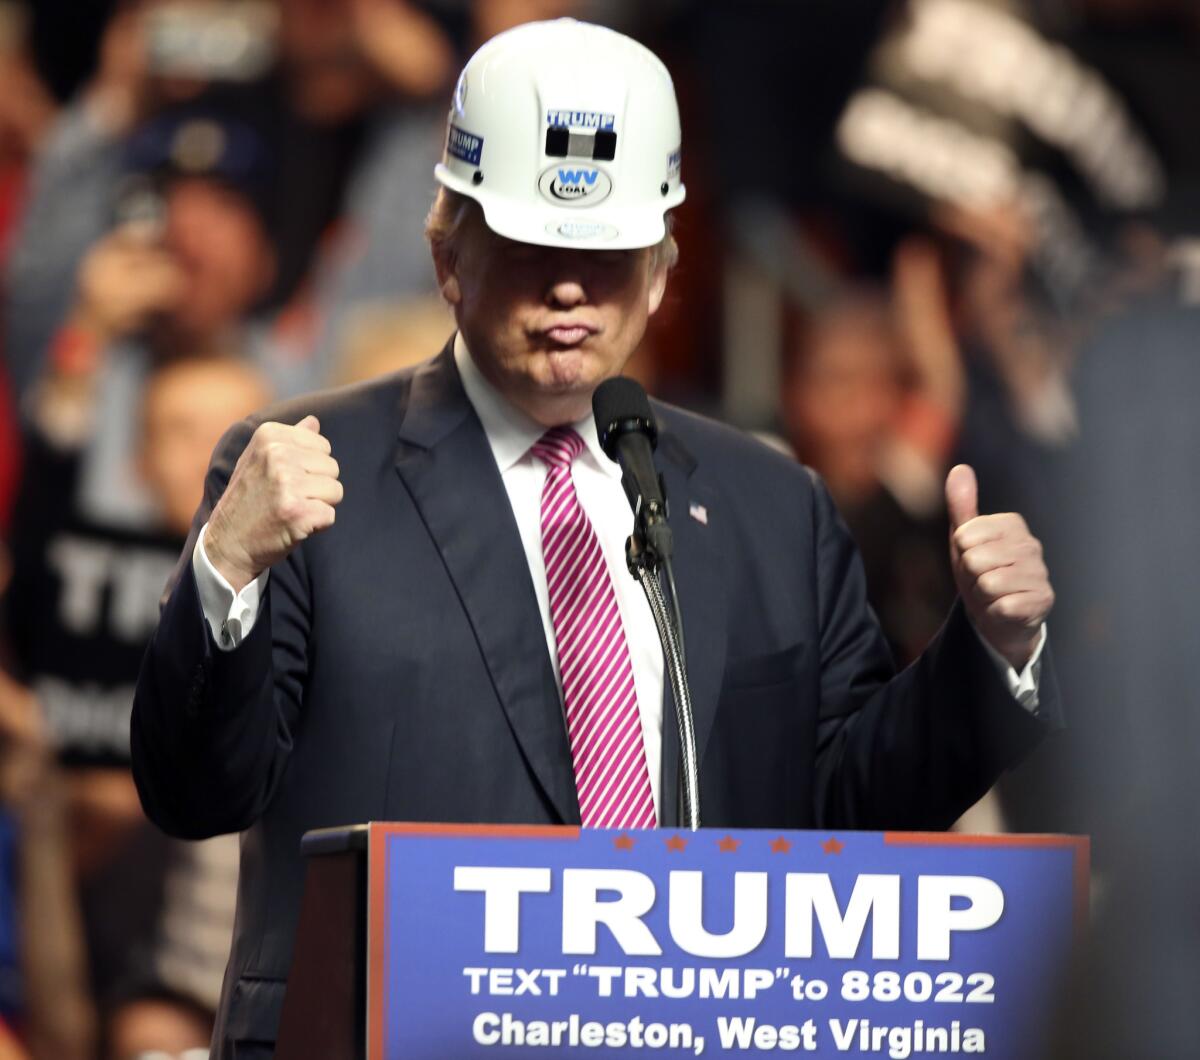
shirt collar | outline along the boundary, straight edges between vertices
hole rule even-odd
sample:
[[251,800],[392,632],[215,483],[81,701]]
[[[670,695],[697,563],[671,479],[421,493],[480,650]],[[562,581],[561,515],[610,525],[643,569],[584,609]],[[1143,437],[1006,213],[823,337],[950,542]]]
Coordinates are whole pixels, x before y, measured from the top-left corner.
[[[508,401],[483,375],[473,360],[462,333],[457,332],[454,343],[454,357],[464,390],[482,425],[498,467],[502,475],[528,455],[531,448],[547,430]],[[616,479],[620,479],[621,471],[618,465],[607,457],[600,445],[593,416],[588,416],[570,425],[583,439],[587,455],[595,467]]]

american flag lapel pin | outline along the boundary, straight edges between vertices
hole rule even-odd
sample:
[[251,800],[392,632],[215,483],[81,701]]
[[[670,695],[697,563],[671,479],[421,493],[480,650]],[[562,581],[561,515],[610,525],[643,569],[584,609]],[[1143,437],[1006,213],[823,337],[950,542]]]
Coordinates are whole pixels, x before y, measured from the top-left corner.
[[706,526],[708,525],[708,515],[707,508],[698,502],[692,501],[689,506],[689,515],[699,523]]

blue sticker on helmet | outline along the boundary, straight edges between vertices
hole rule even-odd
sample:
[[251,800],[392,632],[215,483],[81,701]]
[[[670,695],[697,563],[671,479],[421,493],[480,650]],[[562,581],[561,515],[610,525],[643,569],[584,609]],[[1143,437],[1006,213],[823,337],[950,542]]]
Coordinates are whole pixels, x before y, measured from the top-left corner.
[[596,131],[613,130],[615,125],[615,115],[606,113],[566,109],[552,109],[547,112],[547,125],[552,126],[561,126],[573,129],[580,129]]
[[481,164],[481,156],[483,144],[483,138],[467,132],[450,123],[448,128],[446,149],[448,154],[469,164],[477,166]]

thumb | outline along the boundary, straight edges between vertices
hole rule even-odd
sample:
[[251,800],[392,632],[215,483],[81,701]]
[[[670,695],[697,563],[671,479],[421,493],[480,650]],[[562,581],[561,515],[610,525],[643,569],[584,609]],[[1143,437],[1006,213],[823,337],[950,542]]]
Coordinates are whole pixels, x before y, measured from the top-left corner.
[[314,433],[320,433],[320,425],[319,421],[315,415],[308,414],[295,425],[299,428],[310,431]]
[[952,468],[948,474],[945,486],[945,496],[952,532],[970,520],[978,517],[978,489],[975,473],[969,465],[959,464]]

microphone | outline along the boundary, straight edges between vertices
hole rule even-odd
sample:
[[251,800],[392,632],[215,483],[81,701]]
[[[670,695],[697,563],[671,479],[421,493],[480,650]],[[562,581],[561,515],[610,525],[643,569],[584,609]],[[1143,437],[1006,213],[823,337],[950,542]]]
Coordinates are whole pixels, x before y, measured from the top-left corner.
[[640,544],[650,553],[648,557],[653,567],[670,559],[673,547],[671,530],[667,522],[668,512],[663,481],[653,465],[652,453],[657,441],[657,427],[645,391],[635,380],[625,377],[616,377],[603,381],[593,394],[592,405],[600,444],[607,456],[621,466],[623,486],[635,516],[635,537],[640,537]]
[[[630,573],[642,585],[660,638],[673,696],[679,736],[680,760],[678,802],[680,824],[694,831],[700,826],[698,757],[691,698],[687,676],[682,617],[671,561],[673,543],[663,481],[653,465],[652,452],[657,440],[657,428],[646,393],[637,382],[624,376],[603,381],[593,394],[592,404],[600,445],[608,457],[621,465],[623,486],[635,515],[634,531],[627,543],[627,557]],[[665,574],[668,592],[664,596],[659,573]]]

